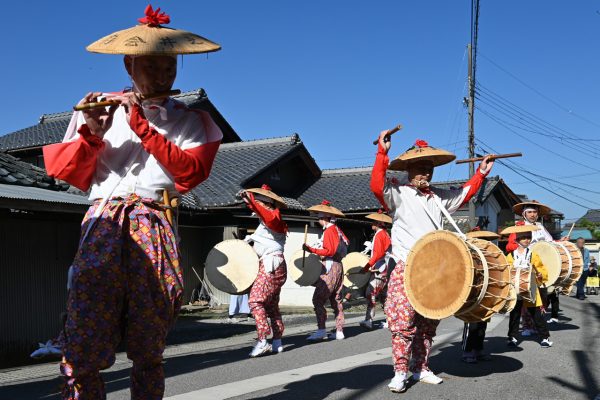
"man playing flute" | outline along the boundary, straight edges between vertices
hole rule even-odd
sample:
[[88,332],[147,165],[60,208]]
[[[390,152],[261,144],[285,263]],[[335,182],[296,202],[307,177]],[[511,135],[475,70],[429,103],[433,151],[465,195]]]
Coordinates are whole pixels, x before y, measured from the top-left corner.
[[[182,103],[170,98],[142,101],[140,97],[170,90],[176,77],[177,55],[219,50],[218,45],[191,33],[161,26],[170,22],[169,16],[148,6],[139,26],[114,33],[89,46],[89,51],[124,55],[125,68],[133,83],[132,91],[110,96],[122,104],[75,112],[62,143],[44,147],[44,158],[49,175],[66,181],[89,194],[92,204],[82,222],[82,236],[73,264],[73,280],[68,302],[68,316],[64,332],[65,339],[61,371],[65,378],[63,399],[105,399],[106,395],[100,372],[115,363],[115,351],[125,331],[127,356],[134,362],[131,372],[131,399],[161,399],[164,392],[163,353],[167,334],[176,318],[182,304],[183,286],[176,227],[168,220],[162,197],[176,197],[192,189],[208,177],[222,137],[222,132],[206,112],[189,109]],[[99,93],[86,94],[80,105],[98,101]]]

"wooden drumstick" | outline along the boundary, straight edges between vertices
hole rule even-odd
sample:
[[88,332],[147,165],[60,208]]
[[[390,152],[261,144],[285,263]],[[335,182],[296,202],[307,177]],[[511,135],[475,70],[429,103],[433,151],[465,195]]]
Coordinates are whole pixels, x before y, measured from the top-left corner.
[[168,192],[165,188],[163,191],[163,203],[166,207],[166,215],[167,219],[172,226],[173,224],[173,215],[171,207],[171,201],[170,201]]
[[[388,131],[385,136],[386,137],[388,137],[402,129],[404,127],[400,124],[395,127],[389,130]],[[377,145],[379,141],[379,138],[372,142],[374,143],[372,144]]]
[[[500,159],[504,158],[521,157],[522,153],[518,152],[520,153],[509,153],[505,154],[493,155],[490,156],[490,160]],[[482,157],[477,157],[473,158],[458,160],[454,163],[459,164],[468,163],[472,162],[481,161],[487,156],[480,156]]]
[[575,222],[573,222],[571,227],[568,233],[567,237],[570,237],[572,232],[575,225]]
[[[304,245],[306,245],[307,237],[308,224],[305,224],[304,239]],[[302,267],[302,271],[304,271],[305,263],[305,250],[303,245],[303,250]]]

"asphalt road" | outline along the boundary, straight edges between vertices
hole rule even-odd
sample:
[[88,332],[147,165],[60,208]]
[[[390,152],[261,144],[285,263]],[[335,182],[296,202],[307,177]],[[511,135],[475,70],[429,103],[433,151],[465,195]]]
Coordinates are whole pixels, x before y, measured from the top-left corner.
[[[195,341],[191,335],[169,347],[165,354],[165,370],[167,378],[166,398],[172,400],[205,399],[403,399],[594,399],[600,392],[600,296],[590,296],[585,302],[561,296],[561,322],[550,325],[553,348],[543,350],[533,338],[525,338],[518,349],[507,348],[505,340],[508,321],[503,315],[493,318],[487,333],[485,349],[492,354],[492,360],[473,365],[462,363],[460,345],[462,322],[452,317],[441,322],[431,358],[431,368],[445,380],[441,385],[413,384],[405,394],[392,394],[386,387],[393,374],[391,364],[390,335],[388,330],[365,331],[358,326],[359,317],[348,317],[345,340],[310,344],[305,341],[306,334],[314,329],[312,318],[297,316],[289,317],[284,343],[285,353],[253,359],[247,357],[255,335],[249,325],[240,325],[239,333],[223,330],[223,338]],[[57,399],[60,383],[55,363],[0,371],[0,399]],[[129,372],[130,362],[120,353],[116,365],[103,373],[109,399],[129,399]],[[218,320],[210,324],[199,325],[198,330],[222,328]]]

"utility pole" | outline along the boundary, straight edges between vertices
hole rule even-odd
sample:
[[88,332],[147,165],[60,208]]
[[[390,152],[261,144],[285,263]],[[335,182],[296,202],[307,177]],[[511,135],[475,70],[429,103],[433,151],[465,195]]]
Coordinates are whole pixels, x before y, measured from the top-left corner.
[[[474,115],[475,85],[472,53],[473,51],[471,42],[467,45],[468,53],[468,88],[469,92],[468,103],[468,127],[469,131],[468,138],[468,146],[469,158],[475,158],[475,146],[474,123]],[[469,208],[469,222],[470,228],[473,228],[476,224],[475,196],[469,202],[468,206]],[[469,162],[469,177],[473,176],[475,172],[475,162]]]

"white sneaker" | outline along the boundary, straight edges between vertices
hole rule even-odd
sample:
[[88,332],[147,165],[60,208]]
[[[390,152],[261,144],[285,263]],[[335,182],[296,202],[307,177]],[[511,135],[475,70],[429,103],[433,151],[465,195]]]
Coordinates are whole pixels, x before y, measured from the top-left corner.
[[545,339],[543,339],[540,343],[541,347],[546,348],[552,347],[553,343],[554,342],[549,341],[549,339],[547,338]]
[[526,337],[532,336],[533,332],[532,330],[528,329],[524,329],[521,334],[521,336]]
[[333,332],[329,334],[329,339],[333,340],[333,339],[337,340],[341,340],[345,339],[345,337],[343,331],[336,331],[335,334]]
[[281,339],[273,339],[271,349],[272,352],[277,354],[283,352],[283,348],[282,341]]
[[558,319],[554,318],[550,318],[547,322],[548,323],[557,323],[559,322]]
[[365,321],[361,321],[359,325],[364,328],[369,329],[367,330],[372,330],[373,328],[373,326],[372,321],[368,320],[363,320]]
[[400,393],[406,391],[407,387],[407,383],[406,374],[397,372],[394,377],[390,382],[388,385],[389,390],[395,393]]
[[258,357],[263,355],[271,351],[272,347],[266,340],[257,341],[257,342],[249,355],[252,358]]
[[318,329],[316,332],[309,336],[308,336],[306,340],[309,341],[317,341],[326,340],[329,338],[325,329]]
[[443,382],[443,379],[435,375],[432,371],[428,370],[424,370],[422,371],[417,373],[413,373],[412,375],[412,379],[416,381],[418,381],[430,384],[439,384]]
[[380,329],[388,329],[388,325],[387,320],[383,322],[380,327],[382,328]]

